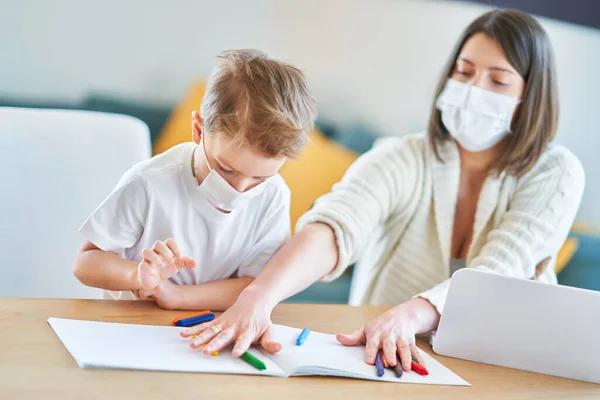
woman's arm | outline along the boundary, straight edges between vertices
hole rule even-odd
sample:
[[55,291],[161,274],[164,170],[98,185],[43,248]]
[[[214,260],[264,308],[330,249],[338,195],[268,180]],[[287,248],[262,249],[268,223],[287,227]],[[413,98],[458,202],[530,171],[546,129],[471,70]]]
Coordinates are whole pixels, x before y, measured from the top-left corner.
[[269,261],[262,272],[258,276],[248,287],[246,291],[254,293],[251,297],[261,298],[261,301],[271,308],[283,300],[301,291],[331,271],[337,263],[337,248],[333,230],[329,225],[319,223],[309,225],[285,243],[281,248]]
[[[358,258],[368,243],[376,227],[384,223],[392,212],[405,204],[410,197],[416,178],[414,163],[418,157],[407,140],[398,140],[395,145],[382,146],[373,150],[362,157],[350,168],[342,181],[334,186],[333,192],[319,199],[312,210],[303,216],[298,225],[298,233],[293,237],[271,258],[262,272],[242,293],[234,305],[220,317],[210,323],[198,326],[185,332],[184,336],[201,335],[191,343],[193,348],[208,343],[204,350],[208,353],[222,348],[233,341],[237,342],[232,353],[239,356],[256,340],[262,336],[262,344],[269,351],[276,350],[280,347],[271,341],[269,334],[263,335],[271,324],[270,317],[271,311],[277,303],[303,289],[327,274],[338,275],[352,262]],[[206,329],[215,324],[221,329]]]

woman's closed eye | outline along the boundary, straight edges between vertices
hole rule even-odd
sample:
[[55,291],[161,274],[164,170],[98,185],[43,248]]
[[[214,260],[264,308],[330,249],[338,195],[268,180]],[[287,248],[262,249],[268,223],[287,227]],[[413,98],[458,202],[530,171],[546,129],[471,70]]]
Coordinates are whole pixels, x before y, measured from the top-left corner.
[[[494,86],[502,87],[506,87],[510,86],[510,83],[506,81],[492,78],[493,79],[490,79]],[[469,78],[473,75],[473,73],[469,71],[459,70],[454,71],[459,75]]]

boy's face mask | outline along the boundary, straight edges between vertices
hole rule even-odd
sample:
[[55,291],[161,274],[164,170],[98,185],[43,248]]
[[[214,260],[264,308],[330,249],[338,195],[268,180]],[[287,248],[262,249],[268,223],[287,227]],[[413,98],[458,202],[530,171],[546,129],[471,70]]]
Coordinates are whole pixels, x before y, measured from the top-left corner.
[[441,112],[441,118],[444,125],[452,137],[465,149],[472,152],[479,152],[493,147],[509,134],[513,114],[516,107],[519,102],[518,98],[496,93],[449,78],[444,89],[437,100],[436,106]]
[[198,189],[207,199],[211,205],[221,211],[228,213],[236,209],[241,209],[253,198],[261,194],[266,186],[266,180],[244,192],[239,192],[234,188],[217,172],[211,167],[206,156],[206,149],[203,135],[200,142],[196,147],[196,160],[199,156],[198,152],[202,152],[202,156],[210,172],[198,187]]

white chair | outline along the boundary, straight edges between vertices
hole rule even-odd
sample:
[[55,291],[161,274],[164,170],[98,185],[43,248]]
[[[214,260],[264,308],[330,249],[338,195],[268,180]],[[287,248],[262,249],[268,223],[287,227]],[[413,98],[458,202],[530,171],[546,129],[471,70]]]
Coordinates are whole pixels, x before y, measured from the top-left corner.
[[124,172],[134,164],[151,156],[149,129],[142,121],[129,116],[83,111],[0,108],[0,289],[0,297],[102,298],[102,290],[84,286],[72,274],[72,264],[83,239],[77,229],[110,192]]

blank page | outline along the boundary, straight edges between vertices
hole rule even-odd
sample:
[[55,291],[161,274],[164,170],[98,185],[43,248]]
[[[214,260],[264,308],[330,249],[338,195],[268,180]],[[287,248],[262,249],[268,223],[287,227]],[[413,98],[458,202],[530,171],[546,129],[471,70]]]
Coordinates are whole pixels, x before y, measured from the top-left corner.
[[101,368],[214,373],[271,375],[276,376],[285,376],[284,372],[273,362],[254,349],[248,351],[263,361],[268,369],[264,371],[260,371],[242,360],[232,356],[229,350],[224,351],[217,356],[209,356],[189,347],[190,339],[183,339],[179,333],[186,328],[167,326],[153,326],[98,322],[53,318],[49,318],[48,322],[58,337],[81,368]]
[[282,345],[282,350],[274,355],[267,355],[289,375],[332,375],[373,380],[380,380],[392,382],[449,385],[470,385],[427,354],[422,352],[429,374],[428,376],[422,376],[412,371],[405,372],[401,378],[396,378],[394,372],[390,369],[386,369],[384,377],[377,377],[375,367],[364,363],[364,346],[347,347],[340,344],[333,335],[311,331],[302,347],[296,345],[296,340],[302,329],[300,329],[279,325],[274,325],[274,335]]

